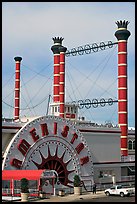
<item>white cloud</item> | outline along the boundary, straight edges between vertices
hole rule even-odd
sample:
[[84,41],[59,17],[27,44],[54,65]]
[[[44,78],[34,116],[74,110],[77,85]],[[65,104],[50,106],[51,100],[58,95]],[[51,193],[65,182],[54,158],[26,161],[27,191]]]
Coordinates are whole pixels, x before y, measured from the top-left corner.
[[[129,61],[128,65],[129,75],[129,85],[134,79],[134,71],[135,63],[134,65],[135,39],[135,12],[134,8],[135,4],[132,2],[69,2],[17,2],[19,3],[11,2],[2,2],[2,31],[3,75],[3,84],[6,80],[6,77],[15,72],[15,63],[13,58],[17,55],[21,55],[23,59],[21,63],[38,72],[43,67],[51,62],[48,73],[52,73],[53,64],[53,55],[50,49],[53,43],[52,38],[58,36],[64,38],[63,45],[70,49],[82,45],[111,40],[115,42],[116,38],[114,34],[117,28],[116,21],[119,20],[129,20],[128,30],[131,32],[128,43]],[[80,70],[84,69],[90,74],[89,70],[96,66],[99,61],[104,54],[102,53],[93,54],[90,60],[87,56],[77,57],[71,60],[71,56],[68,61],[72,62]],[[116,61],[112,60],[111,66],[113,67],[111,78],[109,72],[109,78],[106,80],[104,75],[100,80],[100,85],[105,89],[113,80],[115,69],[117,72],[117,58]],[[87,83],[80,87],[81,93],[84,93],[84,89],[88,91],[91,84],[91,80],[87,80]],[[35,93],[37,86],[40,87],[38,82],[34,80],[31,85]],[[98,93],[100,87],[96,86],[95,90],[92,90],[94,94]],[[77,73],[73,70],[76,75],[73,74],[73,76],[77,82]],[[129,97],[134,97],[134,93],[130,92]],[[83,77],[79,75],[78,80],[82,80]],[[26,75],[23,77],[29,77],[26,69]],[[114,87],[110,91],[114,93]],[[92,82],[94,80],[91,75]],[[42,98],[42,94],[38,97]],[[5,107],[3,111],[7,111]],[[45,75],[48,70],[45,70]],[[69,85],[68,80],[66,83]],[[45,95],[48,93],[42,93]],[[107,72],[105,72],[107,77]],[[134,89],[134,85],[132,85]]]
[[[130,10],[133,13],[132,7],[126,5],[126,8],[123,7],[123,10],[116,5],[115,10],[111,5],[101,8],[98,3],[96,4],[92,3],[88,3],[89,7],[81,5],[87,5],[85,4],[77,3],[73,4],[76,6],[64,6],[70,4],[64,4],[63,8],[57,3],[51,3],[52,7],[48,7],[49,4],[43,4],[45,9],[35,10],[30,7],[26,7],[28,3],[22,3],[26,6],[22,8],[21,3],[18,3],[16,7],[10,7],[10,2],[8,9],[3,11],[3,36],[8,42],[12,40],[16,40],[16,46],[20,45],[20,48],[22,45],[26,46],[27,43],[31,44],[35,42],[36,47],[40,42],[51,44],[50,39],[56,35],[61,35],[65,38],[64,43],[68,41],[67,46],[77,46],[81,44],[91,42],[110,39],[115,39],[114,34],[117,27],[115,24],[115,21],[125,17],[125,12],[128,20],[132,22],[129,24],[129,28],[131,31],[134,27],[133,18],[131,21],[131,17]],[[113,8],[113,12],[109,11]],[[132,18],[135,16],[132,14]],[[128,8],[128,13],[126,12]],[[10,31],[10,33],[5,31]]]

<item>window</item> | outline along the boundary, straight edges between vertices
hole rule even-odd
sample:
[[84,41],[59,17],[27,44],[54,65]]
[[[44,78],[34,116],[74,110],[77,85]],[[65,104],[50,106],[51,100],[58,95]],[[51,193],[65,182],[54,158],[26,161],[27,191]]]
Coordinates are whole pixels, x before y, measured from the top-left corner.
[[78,112],[77,111],[76,106],[74,109],[74,113]]
[[128,143],[128,149],[131,150],[135,150],[135,140],[129,140]]
[[55,107],[55,112],[57,112],[57,107]]
[[133,142],[133,150],[135,150],[135,139]]
[[71,106],[71,113],[73,113],[73,108]]
[[113,171],[111,170],[102,170],[104,171],[100,171],[99,174],[99,178],[101,178],[104,177],[102,178],[108,177],[112,177]]
[[112,190],[116,188],[114,187],[109,188]]
[[121,189],[123,187],[121,186],[117,186],[117,189]]
[[103,176],[103,172],[101,170],[99,173],[99,178],[102,178]]
[[8,188],[6,187],[10,188],[10,180],[2,180],[2,188]]
[[129,140],[128,143],[128,149],[131,150],[132,150],[132,140]]

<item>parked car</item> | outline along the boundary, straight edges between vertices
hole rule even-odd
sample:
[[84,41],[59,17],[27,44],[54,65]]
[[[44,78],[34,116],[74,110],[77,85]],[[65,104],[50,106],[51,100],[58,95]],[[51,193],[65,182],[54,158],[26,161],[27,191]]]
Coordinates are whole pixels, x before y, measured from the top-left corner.
[[122,197],[127,196],[131,196],[129,195],[135,194],[135,187],[125,187],[121,185],[113,185],[113,186],[105,190],[104,192],[107,196],[112,195],[118,195]]

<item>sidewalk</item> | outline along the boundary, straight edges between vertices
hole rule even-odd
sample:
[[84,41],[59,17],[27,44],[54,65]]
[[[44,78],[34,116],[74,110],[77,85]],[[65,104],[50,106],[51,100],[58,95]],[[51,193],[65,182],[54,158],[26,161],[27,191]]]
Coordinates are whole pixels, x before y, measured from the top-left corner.
[[72,202],[80,199],[83,200],[84,203],[84,200],[89,199],[93,199],[97,197],[105,197],[106,195],[105,196],[104,191],[97,191],[96,195],[95,193],[94,195],[93,192],[86,192],[81,195],[78,196],[78,195],[71,194],[67,195],[60,197],[62,196],[49,196],[45,199],[43,199],[31,200],[34,202]]

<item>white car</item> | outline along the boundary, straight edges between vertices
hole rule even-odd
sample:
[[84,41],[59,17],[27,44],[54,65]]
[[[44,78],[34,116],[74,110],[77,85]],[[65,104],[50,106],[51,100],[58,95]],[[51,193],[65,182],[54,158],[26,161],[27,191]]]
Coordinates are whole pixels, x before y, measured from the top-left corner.
[[130,187],[132,188],[128,187],[130,188],[126,187],[122,187],[122,185],[113,185],[113,186],[105,190],[104,192],[107,196],[112,195],[120,195],[122,197],[127,196],[131,196],[129,195],[135,194],[135,188],[133,187],[134,188]]

